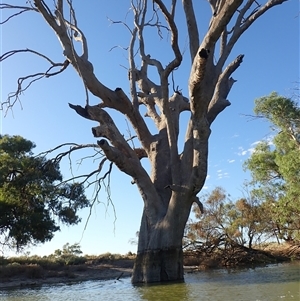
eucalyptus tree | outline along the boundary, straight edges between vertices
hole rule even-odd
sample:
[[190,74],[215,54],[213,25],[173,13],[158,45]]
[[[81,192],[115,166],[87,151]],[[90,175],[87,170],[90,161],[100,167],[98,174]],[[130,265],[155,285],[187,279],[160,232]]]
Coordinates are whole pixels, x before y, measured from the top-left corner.
[[209,193],[202,195],[202,201],[206,210],[202,214],[197,206],[193,206],[193,210],[195,214],[195,220],[191,219],[188,221],[184,238],[184,246],[188,250],[204,252],[207,254],[211,254],[217,249],[226,253],[229,250],[233,250],[237,247],[241,247],[245,250],[247,246],[251,251],[253,244],[270,239],[271,235],[269,230],[270,220],[270,216],[266,214],[266,207],[261,204],[260,199],[255,198],[252,193],[245,190],[246,195],[243,192],[243,197],[232,202],[226,192],[222,187],[217,187]]
[[64,182],[58,164],[41,156],[34,156],[32,151],[35,146],[34,143],[19,136],[11,136],[5,135],[0,137],[0,244],[19,251],[32,244],[42,243],[51,240],[55,232],[60,230],[59,224],[74,225],[81,221],[78,215],[79,210],[89,206],[89,202],[84,193],[84,186],[75,182],[70,184]]
[[[35,0],[27,2],[28,6],[23,6],[1,3],[1,10],[10,10],[15,7],[18,11],[2,22],[7,23],[11,18],[27,12],[37,13],[50,26],[57,37],[63,50],[64,62],[57,64],[43,54],[31,49],[13,50],[2,55],[2,61],[19,52],[30,52],[46,59],[49,64],[48,71],[25,78],[35,81],[39,77],[50,77],[58,74],[70,67],[74,68],[83,82],[86,90],[87,99],[85,105],[69,104],[80,116],[99,123],[92,131],[95,137],[100,138],[97,143],[109,161],[116,165],[120,170],[130,176],[140,192],[144,205],[140,228],[137,255],[132,278],[133,283],[142,282],[169,281],[183,279],[183,262],[182,241],[185,225],[194,202],[202,207],[197,195],[203,187],[207,174],[208,141],[211,132],[210,127],[215,119],[230,103],[227,97],[235,81],[231,76],[241,64],[244,58],[242,54],[230,61],[229,57],[233,48],[245,31],[260,17],[271,8],[288,0],[272,0],[264,1],[246,0],[207,0],[208,4],[212,9],[207,31],[201,40],[199,32],[199,20],[203,17],[196,7],[196,1],[188,0],[176,1],[148,0],[132,0],[127,2],[131,9],[133,24],[118,21],[129,29],[131,36],[128,47],[128,74],[129,94],[125,93],[121,87],[113,88],[107,86],[99,79],[90,60],[88,41],[77,20],[75,5],[72,0]],[[187,36],[189,43],[190,76],[186,79],[188,91],[186,96],[176,87],[172,87],[172,76],[175,71],[180,73],[183,61],[183,53],[179,40]],[[170,43],[168,63],[163,62],[159,54],[147,53],[147,45],[151,45],[151,35],[160,34],[167,29]],[[135,143],[136,147],[125,139],[112,117],[109,109],[113,109],[124,115],[131,125],[139,144]],[[17,91],[8,97],[7,104],[12,105],[25,87],[24,79],[20,78]],[[183,111],[189,112],[189,119],[185,125],[178,122]],[[90,106],[88,98],[90,93],[99,99],[99,104]],[[156,128],[156,134],[151,132],[144,117],[150,118]],[[147,158],[152,170],[148,173],[141,162],[141,158]],[[179,142],[179,128],[186,130],[185,138]],[[181,13],[185,26],[180,26],[177,17]],[[74,46],[76,41],[82,44],[81,50]],[[142,107],[146,114],[142,116]],[[83,5],[93,5],[91,2]],[[55,71],[58,66],[61,70]]]
[[257,99],[255,103],[254,113],[260,118],[267,120],[270,124],[274,135],[271,140],[263,141],[257,145],[254,152],[251,156],[245,163],[245,168],[250,170],[252,177],[252,182],[255,188],[253,192],[264,202],[265,212],[269,211],[269,221],[270,227],[278,238],[283,239],[289,242],[299,244],[300,238],[300,190],[299,186],[300,176],[300,111],[299,102],[281,96],[276,93],[272,93],[271,95]]

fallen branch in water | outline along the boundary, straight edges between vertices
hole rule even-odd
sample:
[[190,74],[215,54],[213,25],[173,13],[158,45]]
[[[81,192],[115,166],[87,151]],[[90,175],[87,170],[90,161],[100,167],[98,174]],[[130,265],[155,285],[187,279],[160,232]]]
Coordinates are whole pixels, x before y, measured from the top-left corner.
[[119,279],[123,276],[124,272],[120,272],[122,273],[115,279],[117,280],[121,280]]

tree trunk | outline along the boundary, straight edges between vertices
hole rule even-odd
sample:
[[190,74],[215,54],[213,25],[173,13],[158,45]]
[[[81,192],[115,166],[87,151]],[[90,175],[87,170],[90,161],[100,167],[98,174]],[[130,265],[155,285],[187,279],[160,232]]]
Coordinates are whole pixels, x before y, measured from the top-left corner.
[[178,281],[183,280],[184,276],[183,269],[183,254],[182,247],[171,247],[169,248],[149,250],[145,250],[141,252],[138,252],[134,267],[132,279],[132,283],[142,283],[157,282],[174,281]]
[[132,283],[148,283],[155,282],[178,281],[184,280],[182,241],[184,230],[189,214],[192,202],[183,202],[183,199],[180,203],[185,205],[184,208],[175,205],[173,208],[169,205],[172,209],[168,209],[164,217],[160,219],[157,223],[151,226],[145,209],[144,210],[140,229],[137,255],[134,266],[132,278]]
[[251,251],[252,249],[252,245],[254,236],[253,235],[248,235],[249,239],[249,241],[248,246]]

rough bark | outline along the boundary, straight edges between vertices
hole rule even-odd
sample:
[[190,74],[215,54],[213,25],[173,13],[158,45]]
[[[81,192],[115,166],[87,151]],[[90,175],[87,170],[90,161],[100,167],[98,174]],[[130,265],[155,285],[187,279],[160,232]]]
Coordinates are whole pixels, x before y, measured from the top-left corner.
[[168,204],[168,209],[167,211],[158,222],[153,225],[149,224],[149,219],[146,210],[144,210],[141,222],[136,262],[135,262],[132,280],[135,283],[141,283],[181,280],[183,279],[183,263],[182,240],[185,225],[188,218],[192,202],[192,198],[187,198],[184,194],[172,191],[171,201],[172,207],[168,203],[169,199],[164,203]]
[[[56,0],[54,14],[44,0],[33,0],[34,7],[16,7],[23,10],[39,13],[53,30],[60,41],[65,59],[65,63],[56,65],[49,59],[51,66],[63,66],[62,71],[70,65],[75,69],[82,80],[87,92],[86,106],[69,104],[80,116],[99,123],[92,130],[94,137],[99,137],[98,145],[108,159],[122,171],[131,177],[138,188],[144,203],[144,208],[139,235],[137,258],[132,279],[133,283],[179,280],[183,279],[182,239],[185,226],[193,201],[201,207],[197,195],[204,185],[207,174],[208,145],[211,124],[215,119],[230,103],[227,97],[235,81],[232,77],[233,72],[242,64],[243,54],[239,56],[225,67],[230,53],[239,38],[253,22],[270,8],[288,0],[270,0],[260,6],[257,1],[228,0],[224,1],[209,0],[212,10],[211,20],[204,38],[200,41],[197,22],[199,12],[194,12],[193,0],[182,0],[182,7],[174,0],[169,10],[165,1],[157,0],[152,1],[140,0],[131,2],[134,22],[131,31],[132,37],[128,48],[129,64],[129,96],[120,88],[110,89],[98,80],[88,54],[88,45],[84,34],[78,27],[75,13],[71,1]],[[183,58],[179,45],[179,33],[175,19],[175,14],[180,8],[184,11],[187,27],[184,36],[188,35],[192,62],[188,86],[189,95],[185,96],[176,89],[174,93],[170,91],[171,75],[181,66]],[[145,28],[156,28],[158,33],[167,28],[170,35],[170,48],[173,55],[166,66],[158,59],[146,53],[144,37]],[[115,109],[128,119],[140,144],[136,149],[127,142],[106,109]],[[179,122],[180,114],[184,111],[189,111],[190,115],[183,144],[183,152],[179,154],[178,147]],[[144,117],[150,117],[157,129],[157,134],[152,134],[146,124]],[[88,99],[88,92],[100,99],[98,106],[90,106]],[[158,84],[151,80],[147,67],[151,67],[157,72]],[[145,157],[150,161],[151,173],[147,173],[140,160]],[[82,54],[75,50],[74,41],[82,43]],[[140,112],[140,106],[145,106],[148,113],[143,117]],[[1,9],[10,8],[9,4],[1,4]],[[2,60],[13,54],[7,53],[2,56]],[[16,98],[23,90],[19,86]],[[220,45],[219,56],[216,49]],[[229,24],[234,27],[228,31]],[[134,53],[138,49],[139,57]]]
[[181,246],[177,248],[161,248],[154,250],[150,249],[138,253],[136,259],[133,272],[132,281],[134,283],[163,282],[170,281],[179,281],[184,279],[183,262],[183,252]]

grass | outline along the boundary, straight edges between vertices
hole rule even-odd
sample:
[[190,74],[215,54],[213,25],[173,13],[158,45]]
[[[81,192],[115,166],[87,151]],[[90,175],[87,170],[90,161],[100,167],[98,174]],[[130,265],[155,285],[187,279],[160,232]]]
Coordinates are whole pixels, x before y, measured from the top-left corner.
[[42,257],[34,255],[34,256],[4,257],[0,257],[0,281],[7,281],[13,277],[25,277],[29,279],[39,279],[51,277],[66,277],[70,279],[76,278],[75,272],[86,272],[89,265],[95,265],[105,263],[109,263],[123,259],[128,260],[132,260],[135,258],[135,254],[129,253],[125,255],[108,253],[102,254],[97,256],[93,255],[77,256],[72,254],[68,255],[57,256],[51,255]]

